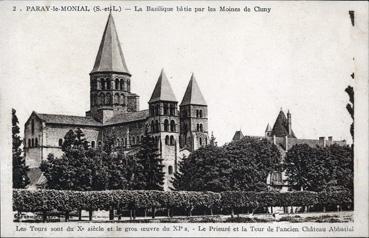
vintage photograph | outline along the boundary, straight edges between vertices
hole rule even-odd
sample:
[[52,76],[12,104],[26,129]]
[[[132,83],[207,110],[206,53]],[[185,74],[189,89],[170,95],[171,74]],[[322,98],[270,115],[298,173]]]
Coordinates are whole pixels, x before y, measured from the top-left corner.
[[[345,232],[354,232],[355,212],[361,204],[355,204],[356,187],[354,180],[357,168],[354,156],[357,129],[355,125],[357,94],[357,46],[354,37],[357,26],[357,10],[342,3],[334,9],[328,4],[290,4],[288,11],[274,2],[109,2],[39,2],[7,4],[1,10],[10,19],[19,18],[0,30],[13,29],[1,46],[5,53],[1,61],[9,90],[3,91],[2,96],[10,106],[12,158],[11,172],[12,186],[10,190],[12,218],[18,232],[22,224],[64,224],[207,223],[206,232],[226,232],[232,228],[216,224],[275,224],[277,232],[328,232],[332,235]],[[33,226],[27,226],[28,231],[46,231]],[[322,224],[335,223],[332,227],[313,226]],[[299,227],[285,226],[296,223],[304,225]]]

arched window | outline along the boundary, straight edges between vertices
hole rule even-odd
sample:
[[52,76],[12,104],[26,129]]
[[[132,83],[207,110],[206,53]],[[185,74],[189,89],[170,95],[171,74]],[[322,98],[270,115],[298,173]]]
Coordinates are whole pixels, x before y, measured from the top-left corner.
[[111,105],[112,103],[112,97],[110,93],[107,93],[106,98],[106,103],[107,105]]
[[124,90],[124,83],[123,79],[120,79],[120,90]]
[[111,88],[111,80],[110,79],[106,79],[107,85],[107,90],[110,90]]
[[160,131],[159,125],[160,126],[158,121],[156,119],[155,124],[155,131],[158,132]]
[[202,112],[202,110],[199,110],[199,117],[202,118],[203,117]]
[[175,145],[175,143],[174,136],[170,136],[170,145]]
[[202,124],[198,125],[200,126],[200,131],[203,132],[203,125]]
[[171,132],[175,132],[176,131],[176,127],[175,122],[174,120],[171,120],[170,124],[170,128]]
[[35,141],[35,146],[38,147],[38,138],[36,138]]
[[168,173],[169,175],[173,174],[173,166],[169,165],[171,166],[168,166]]
[[199,138],[199,141],[201,147],[202,145],[202,138]]
[[122,95],[121,93],[121,103],[122,105],[126,105],[126,98],[123,93]]
[[128,142],[126,137],[124,141],[125,146],[127,146],[127,142]]
[[32,138],[32,147],[34,147],[34,138]]
[[160,110],[159,105],[156,105],[155,108],[155,115],[158,116],[159,114],[159,108]]
[[205,145],[207,145],[207,138],[205,138]]
[[165,138],[165,144],[168,145],[169,145],[169,138],[168,134]]
[[164,121],[164,130],[166,133],[169,129],[169,122],[166,118]]
[[91,141],[91,148],[95,148],[95,141]]
[[150,105],[150,116],[154,116],[155,111],[154,106]]
[[200,117],[199,116],[199,110],[196,110],[196,118]]
[[131,139],[133,145],[134,143],[135,145],[135,139],[134,135]]
[[31,139],[28,139],[28,147],[30,148],[32,146],[31,143]]
[[140,137],[138,135],[136,138],[137,144],[141,143],[140,142]]
[[100,95],[100,105],[105,105],[105,96],[102,92]]
[[127,79],[126,84],[126,91],[130,92],[130,81],[131,80]]
[[175,105],[174,104],[170,104],[170,115],[174,116],[175,114]]
[[151,121],[151,123],[150,127],[152,134],[155,130],[154,125],[154,121]]
[[101,84],[101,90],[105,90],[105,79],[102,79],[100,80]]
[[58,146],[59,144],[60,148],[63,144],[63,139],[60,138],[58,142]]
[[120,104],[120,96],[117,92],[115,95],[114,102],[114,104]]
[[164,103],[164,115],[167,115],[168,113],[168,104],[166,103]]
[[116,78],[115,81],[115,89],[118,90],[119,90],[119,85],[120,83],[118,78]]
[[144,138],[143,134],[142,136],[141,134],[141,144]]
[[199,124],[197,124],[197,131],[199,131]]
[[98,143],[98,147],[101,147],[102,146],[102,142],[100,140]]

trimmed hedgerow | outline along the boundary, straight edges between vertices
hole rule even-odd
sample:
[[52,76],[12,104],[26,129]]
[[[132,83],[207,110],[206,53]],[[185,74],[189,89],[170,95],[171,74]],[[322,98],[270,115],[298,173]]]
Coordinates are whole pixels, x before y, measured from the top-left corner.
[[324,191],[319,193],[307,191],[285,192],[287,193],[271,192],[226,191],[221,193],[209,192],[181,191],[132,190],[87,191],[44,190],[35,190],[13,189],[13,211],[19,211],[30,212],[49,211],[56,210],[66,212],[77,210],[110,210],[114,209],[119,210],[127,208],[129,209],[144,208],[179,208],[191,211],[197,208],[207,209],[220,208],[224,209],[247,208],[253,208],[273,206],[308,206],[317,204],[328,205],[339,205],[352,203],[352,194],[347,191]]

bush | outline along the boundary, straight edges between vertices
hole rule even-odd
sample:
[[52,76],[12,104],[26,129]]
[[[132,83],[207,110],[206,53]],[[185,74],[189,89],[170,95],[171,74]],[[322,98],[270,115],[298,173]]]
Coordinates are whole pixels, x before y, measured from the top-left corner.
[[192,209],[209,209],[218,208],[227,210],[231,210],[239,208],[261,208],[271,206],[307,206],[319,204],[326,205],[339,205],[352,203],[352,195],[349,191],[343,190],[326,190],[320,193],[305,191],[289,192],[285,193],[271,192],[228,191],[219,193],[209,192],[179,191],[134,190],[81,191],[51,190],[33,190],[13,189],[13,210],[24,212],[40,212],[57,210],[58,211],[68,212],[76,210],[110,210],[157,208],[176,208],[185,209],[191,215]]

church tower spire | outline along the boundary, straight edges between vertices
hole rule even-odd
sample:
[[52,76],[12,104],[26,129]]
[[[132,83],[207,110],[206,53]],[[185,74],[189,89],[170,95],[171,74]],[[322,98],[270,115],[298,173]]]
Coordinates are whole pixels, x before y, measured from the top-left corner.
[[95,61],[95,63],[91,73],[104,72],[113,72],[125,74],[131,76],[127,67],[125,60],[116,29],[113,17],[111,13],[110,13],[107,21],[101,42],[99,48]]
[[100,122],[105,123],[115,115],[128,112],[135,112],[139,110],[139,96],[131,92],[130,82],[131,78],[131,74],[128,69],[126,63],[120,43],[112,14],[110,12],[100,44],[93,68],[90,74],[90,110],[87,114],[93,117]]
[[188,85],[180,106],[180,121],[181,125],[180,138],[180,147],[189,149],[189,150],[193,151],[199,148],[208,144],[208,115],[207,104],[203,96],[195,78],[194,74],[192,74]]
[[165,172],[164,183],[164,190],[168,190],[172,186],[171,181],[176,171],[178,161],[177,154],[178,156],[179,136],[179,120],[177,106],[177,101],[168,79],[163,69],[162,69],[148,104],[149,104],[149,118],[147,127],[150,128],[149,133],[156,141],[160,151],[160,155],[163,160],[163,171]]

